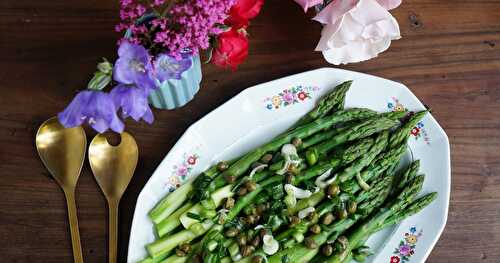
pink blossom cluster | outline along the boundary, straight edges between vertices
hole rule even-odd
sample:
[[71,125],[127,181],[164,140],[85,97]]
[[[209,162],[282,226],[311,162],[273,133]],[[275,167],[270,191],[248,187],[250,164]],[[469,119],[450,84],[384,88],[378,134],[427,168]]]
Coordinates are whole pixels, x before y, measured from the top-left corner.
[[[121,6],[120,15],[121,23],[116,26],[116,31],[121,32],[130,30],[132,34],[128,40],[134,43],[145,45],[158,45],[167,50],[170,55],[177,58],[181,58],[181,54],[187,50],[197,53],[199,49],[205,49],[209,47],[209,42],[210,36],[220,34],[222,31],[218,26],[223,24],[228,15],[229,11],[235,0],[186,0],[170,3],[176,0],[155,0],[146,6],[137,0],[120,0]],[[136,20],[147,13],[153,13],[158,16],[151,20],[149,25],[137,25]]]

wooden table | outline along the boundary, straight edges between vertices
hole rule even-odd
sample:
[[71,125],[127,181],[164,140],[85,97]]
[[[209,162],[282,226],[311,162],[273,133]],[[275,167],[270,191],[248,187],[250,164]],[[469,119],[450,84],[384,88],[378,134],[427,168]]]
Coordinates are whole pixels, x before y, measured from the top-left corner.
[[[405,83],[423,101],[433,109],[433,113],[450,137],[452,153],[452,191],[448,225],[427,262],[500,262],[500,1],[405,0],[402,6],[392,12],[400,24],[403,39],[393,43],[389,50],[374,60],[343,67],[376,75]],[[73,262],[63,195],[39,160],[33,143],[36,129],[43,121],[61,111],[79,89],[84,88],[101,57],[115,58],[117,36],[112,27],[118,20],[118,0],[103,0],[1,0],[0,8],[0,262]],[[318,52],[312,52],[320,35],[320,25],[308,19],[291,0],[268,0],[261,15],[253,21],[250,30],[251,46],[249,59],[236,72],[224,71],[210,65],[204,66],[204,78],[201,91],[187,107],[173,111],[155,111],[156,122],[150,126],[127,121],[127,129],[137,137],[141,155],[137,171],[121,203],[119,255],[120,262],[125,262],[130,228],[134,206],[139,192],[157,166],[176,141],[191,124],[245,88],[263,82],[315,68],[329,66]],[[77,189],[78,212],[85,262],[106,262],[107,234],[106,204],[86,162]]]

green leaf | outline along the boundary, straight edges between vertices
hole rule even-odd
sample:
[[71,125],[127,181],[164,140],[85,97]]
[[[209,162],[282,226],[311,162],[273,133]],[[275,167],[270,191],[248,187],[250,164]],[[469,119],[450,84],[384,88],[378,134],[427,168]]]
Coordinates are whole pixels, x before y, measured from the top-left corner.
[[98,71],[109,75],[112,73],[113,68],[113,64],[108,61],[106,60],[108,59],[103,58],[104,61],[98,64],[97,67]]
[[93,77],[90,81],[87,88],[93,90],[103,90],[111,81],[111,76],[102,72],[96,72]]

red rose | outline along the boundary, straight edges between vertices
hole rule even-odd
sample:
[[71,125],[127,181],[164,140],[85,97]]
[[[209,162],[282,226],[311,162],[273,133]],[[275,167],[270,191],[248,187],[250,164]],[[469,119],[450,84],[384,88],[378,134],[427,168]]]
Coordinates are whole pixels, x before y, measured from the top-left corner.
[[248,40],[245,31],[242,29],[238,30],[232,29],[218,35],[217,43],[213,51],[211,60],[214,65],[225,68],[230,67],[234,70],[236,70],[237,66],[243,62],[248,55]]
[[239,0],[230,8],[229,16],[226,23],[235,27],[239,28],[248,26],[249,20],[257,16],[259,13],[263,4],[264,4],[264,0]]
[[390,263],[399,263],[400,262],[400,258],[397,256],[391,256],[390,261]]

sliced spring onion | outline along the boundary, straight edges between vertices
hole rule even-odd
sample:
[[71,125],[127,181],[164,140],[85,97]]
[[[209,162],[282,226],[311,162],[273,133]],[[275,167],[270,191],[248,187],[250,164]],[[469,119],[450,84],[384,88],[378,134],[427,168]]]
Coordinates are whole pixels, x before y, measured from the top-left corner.
[[294,194],[293,195],[294,197],[298,199],[302,199],[310,197],[312,195],[311,191],[302,189],[294,186],[290,184],[285,184],[284,188],[286,192],[290,195]]
[[272,255],[276,253],[279,249],[279,245],[278,241],[276,241],[272,235],[266,234],[263,238],[263,251],[268,255]]
[[362,178],[359,172],[356,175],[356,179],[358,184],[363,190],[368,191],[370,189],[370,185],[367,184]]
[[249,175],[249,178],[252,178],[256,173],[261,171],[265,168],[269,166],[266,164],[262,164],[260,165],[259,165],[252,169]]
[[315,208],[313,207],[308,207],[298,212],[298,216],[301,220],[302,219],[306,217],[311,213],[315,211]]

